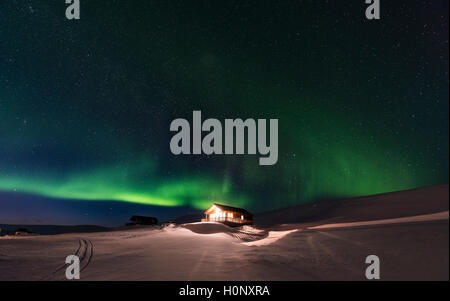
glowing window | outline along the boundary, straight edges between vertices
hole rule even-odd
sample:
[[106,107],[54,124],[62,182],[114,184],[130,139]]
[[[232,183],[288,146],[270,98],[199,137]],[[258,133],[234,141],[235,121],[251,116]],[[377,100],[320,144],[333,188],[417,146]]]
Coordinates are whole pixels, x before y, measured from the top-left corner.
[[242,216],[241,214],[241,220],[245,219],[244,218],[243,214]]

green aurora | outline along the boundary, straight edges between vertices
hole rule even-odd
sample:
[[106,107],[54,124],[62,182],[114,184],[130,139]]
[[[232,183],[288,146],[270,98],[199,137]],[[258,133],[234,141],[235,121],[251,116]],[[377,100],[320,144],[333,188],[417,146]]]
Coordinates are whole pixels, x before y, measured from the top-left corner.
[[[448,46],[435,45],[432,31],[448,38],[448,24],[429,24],[425,29],[420,22],[406,30],[403,24],[409,22],[406,15],[375,28],[363,20],[339,17],[341,12],[333,13],[325,10],[325,3],[301,2],[284,6],[276,4],[276,14],[268,5],[231,3],[186,5],[176,1],[167,3],[148,1],[134,5],[119,1],[107,6],[97,3],[86,3],[82,19],[77,23],[38,18],[28,19],[27,7],[15,8],[16,13],[1,17],[0,35],[11,37],[1,42],[0,83],[0,190],[27,193],[54,198],[84,200],[108,200],[162,206],[189,206],[203,210],[213,201],[260,211],[307,203],[326,198],[353,197],[448,183]],[[175,118],[191,118],[192,110],[202,110],[204,117],[223,118],[279,118],[279,160],[275,166],[261,167],[253,156],[173,156],[169,150],[169,123]],[[58,14],[57,9],[43,4],[35,11],[47,15]],[[357,14],[360,7],[350,3],[344,10]],[[11,4],[1,3],[0,11],[12,10]],[[423,41],[416,40],[423,31]],[[31,25],[34,35],[27,34]]]

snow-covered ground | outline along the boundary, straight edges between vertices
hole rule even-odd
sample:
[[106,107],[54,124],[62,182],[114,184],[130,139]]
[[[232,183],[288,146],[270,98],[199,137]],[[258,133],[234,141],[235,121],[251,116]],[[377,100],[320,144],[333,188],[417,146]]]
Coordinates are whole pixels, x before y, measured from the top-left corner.
[[449,224],[448,211],[384,219],[337,223],[315,221],[314,225],[300,223],[291,225],[289,229],[255,228],[247,226],[240,229],[230,228],[218,223],[197,223],[165,227],[129,228],[116,231],[94,233],[20,237],[0,237],[0,280],[65,280],[65,258],[69,255],[78,255],[81,260],[81,280],[365,280],[365,257],[374,254],[380,257],[382,280],[449,280]]
[[383,225],[404,223],[423,222],[430,221],[449,220],[449,211],[440,212],[431,214],[421,215],[406,217],[387,219],[375,220],[371,221],[353,222],[345,223],[325,224],[317,226],[309,227],[307,229],[324,229],[341,228],[360,227],[364,226]]
[[69,234],[50,236],[2,238],[0,242],[0,280],[64,280],[65,271],[64,262],[66,256],[76,254],[81,258],[81,280],[291,280],[348,279],[363,280],[365,267],[364,260],[365,256],[373,254],[379,255],[386,264],[382,275],[387,279],[436,279],[448,277],[448,220],[433,223],[400,224],[392,228],[372,228],[364,227],[352,231],[346,230],[323,231],[302,229],[285,231],[270,231],[267,237],[249,242],[245,242],[225,232],[206,234],[198,234],[182,227],[158,229],[141,229],[87,234],[83,235]]

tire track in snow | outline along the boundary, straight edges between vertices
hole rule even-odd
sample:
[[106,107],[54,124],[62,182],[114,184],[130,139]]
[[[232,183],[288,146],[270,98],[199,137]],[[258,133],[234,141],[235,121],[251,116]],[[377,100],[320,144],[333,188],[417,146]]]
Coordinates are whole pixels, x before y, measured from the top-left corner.
[[268,236],[268,232],[266,231],[265,231],[262,233],[246,232],[248,231],[236,230],[238,231],[229,233],[231,236],[241,241],[246,242],[254,241],[266,238]]
[[[94,248],[93,243],[89,240],[83,239],[79,239],[79,246],[74,255],[79,257],[80,263],[80,272],[86,269],[92,260],[94,253]],[[65,273],[65,269],[70,265],[65,263],[56,268],[53,272],[46,276],[45,276],[39,280],[48,281],[57,280],[60,278],[58,273],[63,271],[63,269]]]
[[[94,248],[93,243],[89,240],[85,240],[85,244],[87,245],[85,253],[85,255],[82,260],[80,257],[80,271],[83,271],[90,263],[93,257],[94,253]],[[83,267],[83,263],[82,263],[84,259],[86,259],[84,265]]]

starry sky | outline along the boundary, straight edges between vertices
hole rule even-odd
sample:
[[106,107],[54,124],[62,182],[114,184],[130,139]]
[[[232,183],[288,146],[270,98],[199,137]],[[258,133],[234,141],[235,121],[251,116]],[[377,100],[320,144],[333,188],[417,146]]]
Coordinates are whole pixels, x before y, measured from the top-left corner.
[[[110,225],[123,224],[131,213],[154,215],[163,220],[204,209],[212,202],[245,207],[253,213],[334,198],[360,196],[448,183],[449,44],[448,0],[425,1],[411,0],[382,1],[381,20],[365,20],[366,5],[364,0],[202,1],[135,1],[129,0],[81,1],[81,20],[65,19],[65,1],[3,0],[0,4],[0,207],[0,223],[85,223]],[[204,118],[279,119],[279,159],[275,166],[260,166],[255,155],[214,156],[196,155],[175,157],[170,151],[170,122],[177,117],[191,120],[193,110],[201,110]]]

